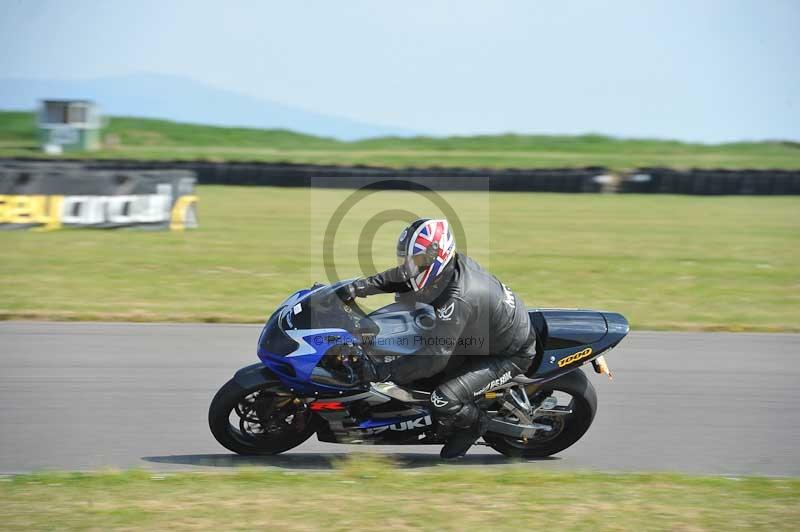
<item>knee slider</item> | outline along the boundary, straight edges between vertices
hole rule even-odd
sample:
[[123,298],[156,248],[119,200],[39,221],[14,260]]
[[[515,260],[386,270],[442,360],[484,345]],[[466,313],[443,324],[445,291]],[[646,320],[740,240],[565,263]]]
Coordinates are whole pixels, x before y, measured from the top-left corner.
[[453,416],[453,426],[460,428],[468,428],[473,426],[478,419],[480,412],[477,406],[471,402],[463,404],[459,411]]

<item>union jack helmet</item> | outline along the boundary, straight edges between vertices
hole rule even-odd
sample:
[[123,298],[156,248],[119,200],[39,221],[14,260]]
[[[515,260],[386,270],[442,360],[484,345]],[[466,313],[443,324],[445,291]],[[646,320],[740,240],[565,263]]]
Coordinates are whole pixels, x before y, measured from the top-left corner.
[[397,248],[398,264],[403,267],[408,275],[410,283],[414,291],[419,291],[433,284],[437,278],[443,274],[455,255],[455,240],[446,219],[419,219],[410,224],[400,235]]

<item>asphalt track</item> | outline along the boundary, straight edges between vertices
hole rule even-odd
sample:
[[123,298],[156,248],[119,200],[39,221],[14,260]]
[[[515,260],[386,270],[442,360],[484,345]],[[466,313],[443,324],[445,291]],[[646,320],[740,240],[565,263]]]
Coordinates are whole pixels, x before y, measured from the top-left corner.
[[[256,361],[254,347],[260,327],[248,325],[55,323],[5,322],[0,323],[0,473],[10,473],[53,468],[72,470],[141,467],[162,471],[191,468],[214,468],[256,464],[293,469],[327,469],[335,458],[360,447],[323,444],[313,439],[283,456],[254,459],[232,455],[216,443],[206,425],[207,406],[215,391],[239,367]],[[800,350],[800,335],[778,334],[682,333],[634,332],[608,358],[615,380],[591,374],[599,395],[599,410],[593,426],[581,441],[555,458],[531,462],[528,467],[615,471],[649,470],[734,475],[800,475],[800,370],[795,360]],[[438,465],[437,447],[370,447],[392,455],[407,468]],[[503,457],[487,447],[477,447],[459,464],[481,466],[507,463]]]

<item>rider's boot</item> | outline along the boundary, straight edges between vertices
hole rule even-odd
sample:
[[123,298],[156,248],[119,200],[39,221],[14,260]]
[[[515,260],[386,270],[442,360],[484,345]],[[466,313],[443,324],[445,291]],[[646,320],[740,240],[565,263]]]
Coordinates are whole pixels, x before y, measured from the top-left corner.
[[483,435],[488,430],[489,418],[486,413],[473,406],[475,414],[473,423],[465,427],[461,423],[455,422],[454,430],[447,439],[445,444],[440,452],[441,459],[454,459],[464,456],[467,452]]

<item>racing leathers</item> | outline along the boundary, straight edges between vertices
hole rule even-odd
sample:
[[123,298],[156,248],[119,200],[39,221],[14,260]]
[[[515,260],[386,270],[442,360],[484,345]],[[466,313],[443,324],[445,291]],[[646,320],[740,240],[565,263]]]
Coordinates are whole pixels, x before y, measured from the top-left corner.
[[535,355],[535,334],[523,301],[505,285],[467,256],[457,253],[451,268],[433,286],[414,293],[403,268],[393,268],[381,273],[354,281],[350,286],[352,296],[363,297],[380,293],[398,293],[401,300],[407,298],[432,305],[436,316],[435,325],[419,343],[424,347],[413,355],[398,357],[379,371],[380,375],[402,385],[437,375],[447,368],[448,379],[437,386],[431,395],[432,410],[441,424],[456,429],[441,453],[445,457],[461,456],[485,432],[488,421],[474,403],[474,397],[493,387],[501,385],[529,368]]

